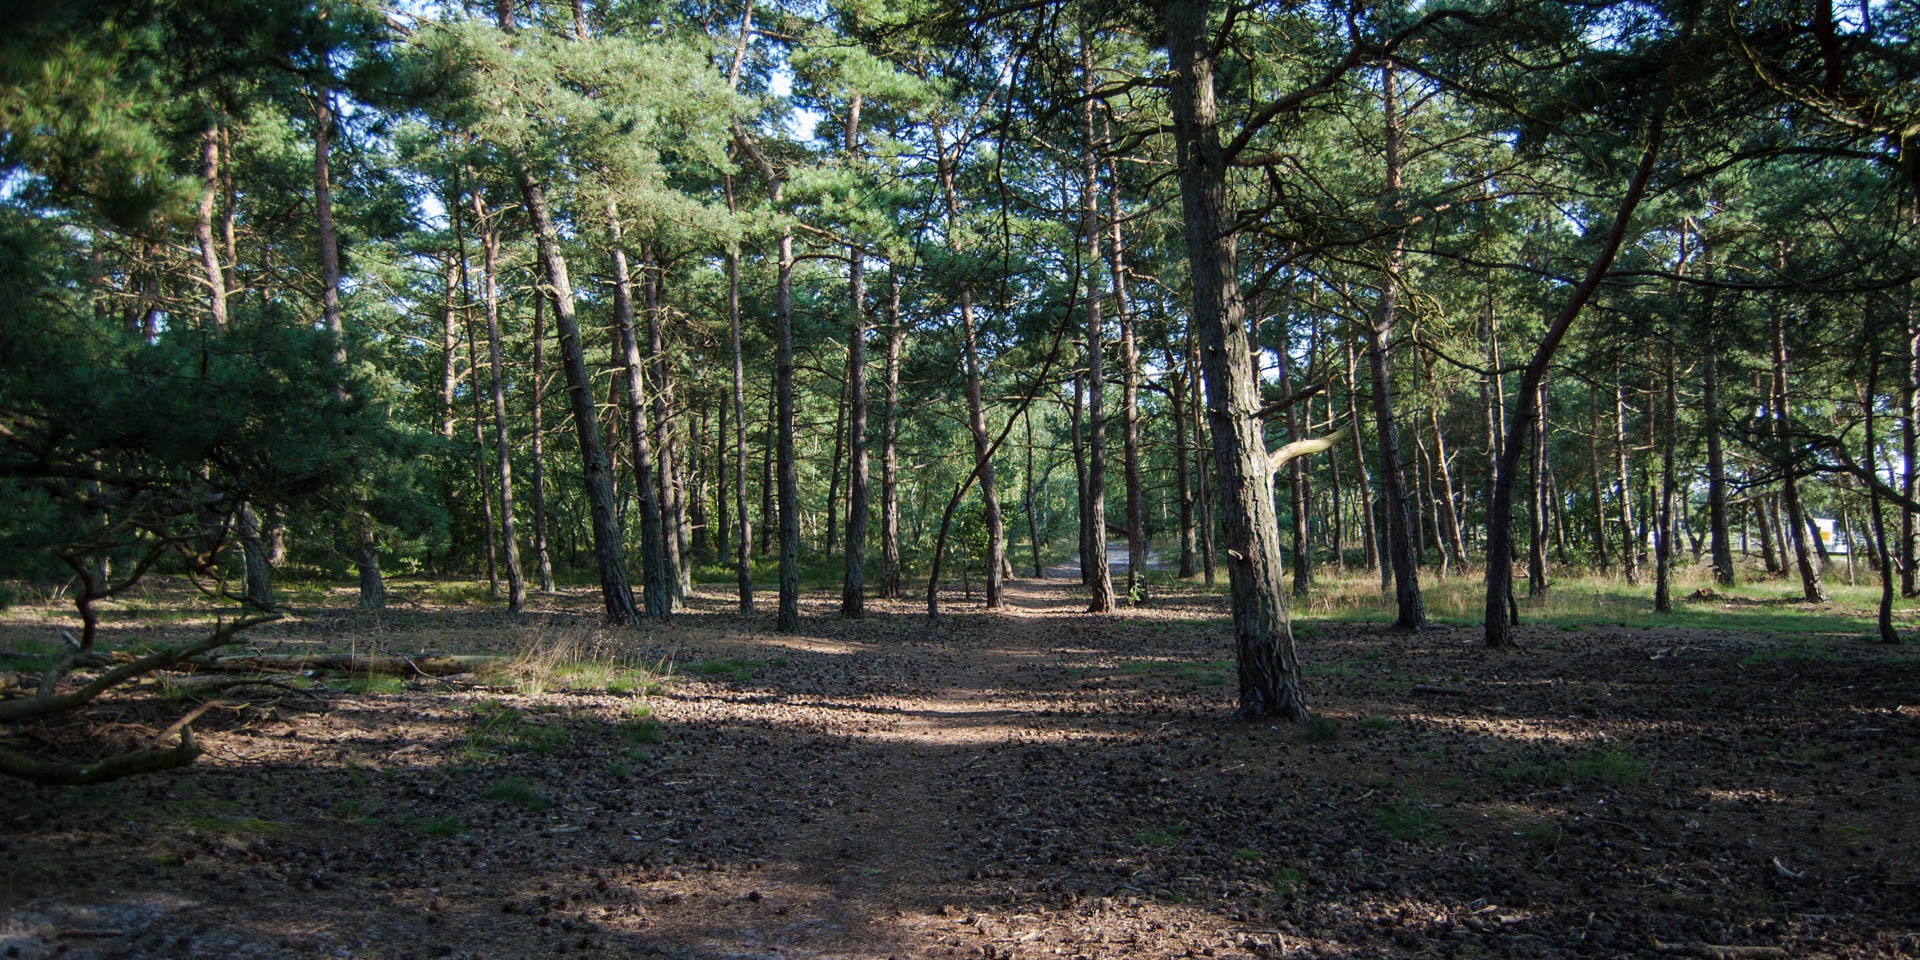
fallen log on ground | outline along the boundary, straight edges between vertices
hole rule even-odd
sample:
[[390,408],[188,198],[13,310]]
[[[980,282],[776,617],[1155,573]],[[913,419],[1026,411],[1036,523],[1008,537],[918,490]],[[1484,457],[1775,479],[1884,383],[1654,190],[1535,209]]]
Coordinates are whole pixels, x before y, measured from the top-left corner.
[[423,653],[411,655],[354,654],[330,654],[236,655],[195,662],[194,666],[199,670],[282,672],[327,671],[355,674],[381,674],[399,676],[446,676],[468,673],[507,662],[507,658],[490,655],[458,655]]

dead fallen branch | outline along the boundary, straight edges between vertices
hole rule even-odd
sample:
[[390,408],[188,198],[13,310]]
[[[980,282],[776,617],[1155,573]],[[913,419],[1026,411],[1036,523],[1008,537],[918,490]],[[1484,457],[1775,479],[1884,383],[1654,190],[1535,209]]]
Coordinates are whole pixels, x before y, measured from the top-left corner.
[[424,653],[410,656],[363,654],[326,654],[238,655],[194,662],[197,669],[230,672],[250,671],[281,672],[329,671],[350,674],[378,674],[398,676],[444,676],[468,673],[506,663],[506,658],[484,655],[453,655]]

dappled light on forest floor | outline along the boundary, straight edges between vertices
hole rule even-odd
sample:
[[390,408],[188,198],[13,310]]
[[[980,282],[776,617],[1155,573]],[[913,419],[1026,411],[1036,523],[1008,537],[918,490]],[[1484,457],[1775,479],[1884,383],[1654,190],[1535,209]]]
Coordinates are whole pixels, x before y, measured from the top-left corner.
[[[380,684],[318,678],[224,697],[202,720],[207,757],[185,772],[76,790],[22,789],[6,829],[1,939],[27,956],[158,957],[722,957],[1622,956],[1663,946],[1778,946],[1796,956],[1903,956],[1920,949],[1910,902],[1920,882],[1911,809],[1920,798],[1920,661],[1873,644],[1693,628],[1523,627],[1524,652],[1486,653],[1467,627],[1398,634],[1370,623],[1296,620],[1316,720],[1304,726],[1232,721],[1236,672],[1222,600],[1167,583],[1160,603],[1103,618],[1081,615],[1070,583],[1020,580],[1010,587],[1011,612],[960,611],[930,622],[909,603],[879,604],[864,622],[812,614],[797,638],[722,606],[623,631],[594,626],[592,595],[542,598],[520,619],[475,602],[373,615],[327,607],[249,638],[261,652],[296,645],[500,654],[488,673]],[[168,717],[163,691],[140,687],[111,701],[127,730]],[[14,635],[46,628],[38,611],[17,609],[2,628]],[[153,638],[190,627],[159,616],[123,628]],[[62,935],[97,922],[111,936]]]

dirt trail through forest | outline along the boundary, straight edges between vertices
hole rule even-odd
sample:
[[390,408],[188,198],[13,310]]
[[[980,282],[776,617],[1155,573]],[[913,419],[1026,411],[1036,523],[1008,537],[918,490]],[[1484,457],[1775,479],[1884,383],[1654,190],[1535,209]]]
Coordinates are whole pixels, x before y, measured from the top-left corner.
[[[839,621],[833,595],[804,596],[802,632],[780,637],[712,589],[671,622],[616,632],[593,627],[595,599],[584,591],[543,599],[522,619],[472,605],[366,614],[324,605],[258,632],[262,652],[332,648],[605,654],[672,674],[655,691],[553,675],[538,687],[462,682],[231,695],[202,721],[207,758],[186,772],[78,790],[18,789],[0,829],[0,955],[30,957],[488,958],[653,956],[705,960],[913,957],[1612,957],[1633,955],[1887,957],[1920,955],[1915,809],[1920,795],[1920,658],[1841,637],[1774,637],[1719,631],[1529,628],[1523,653],[1487,654],[1464,627],[1404,635],[1370,625],[1300,624],[1318,729],[1230,720],[1235,680],[1221,599],[1177,590],[1111,617],[1083,614],[1084,591],[1068,577],[1011,581],[1000,613],[954,598],[930,621],[917,601],[875,601],[866,621]],[[114,699],[110,737],[157,729],[181,707],[142,692]],[[110,644],[188,634],[190,624],[110,623]],[[0,625],[0,644],[44,624],[19,617]]]

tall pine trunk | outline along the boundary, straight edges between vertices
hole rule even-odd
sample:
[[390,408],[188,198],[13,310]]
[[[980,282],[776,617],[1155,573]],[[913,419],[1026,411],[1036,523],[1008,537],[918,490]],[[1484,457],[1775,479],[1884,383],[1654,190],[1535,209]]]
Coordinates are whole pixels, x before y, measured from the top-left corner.
[[605,207],[612,244],[614,319],[620,353],[631,458],[635,481],[632,486],[641,516],[642,603],[647,616],[664,617],[671,613],[673,602],[665,544],[667,537],[655,486],[651,482],[653,451],[648,415],[644,373],[632,296],[632,282],[617,206],[609,199]]
[[[848,244],[849,305],[850,315],[847,372],[849,407],[849,458],[848,499],[841,614],[849,619],[864,616],[865,573],[869,475],[867,444],[866,338],[868,329],[865,305],[865,250],[860,244]],[[858,130],[861,100],[856,94],[852,99],[847,120],[845,148],[857,163],[860,157]]]
[[[1387,528],[1388,561],[1392,569],[1397,613],[1395,626],[1414,630],[1424,625],[1426,618],[1417,577],[1404,471],[1398,445],[1391,389],[1389,350],[1407,237],[1404,228],[1392,231],[1376,310],[1367,331],[1377,442],[1379,446],[1383,505]],[[1386,161],[1385,204],[1389,217],[1398,218],[1401,183],[1400,151],[1404,134],[1396,97],[1394,69],[1384,65],[1381,72],[1383,105],[1386,128]]]
[[1215,102],[1213,47],[1206,0],[1166,0],[1162,7],[1170,60],[1170,98],[1188,263],[1192,279],[1192,324],[1196,328],[1206,371],[1207,402],[1228,547],[1231,601],[1239,679],[1239,713],[1246,718],[1275,716],[1304,721],[1308,712],[1295,643],[1286,617],[1281,558],[1262,427],[1258,415],[1260,396],[1252,375],[1229,224],[1233,222],[1227,188],[1228,157],[1220,142]]
[[546,295],[536,289],[534,296],[533,353],[531,370],[530,423],[531,490],[533,515],[533,540],[541,593],[555,593],[555,586],[549,539],[546,501],[545,497],[543,408],[545,383],[544,355]]
[[1115,609],[1115,598],[1107,559],[1105,485],[1105,448],[1102,296],[1098,281],[1103,250],[1099,220],[1098,142],[1095,125],[1097,108],[1092,94],[1096,80],[1092,67],[1091,37],[1083,16],[1080,39],[1080,54],[1084,101],[1082,105],[1083,165],[1081,192],[1082,229],[1087,245],[1085,286],[1088,407],[1086,519],[1088,533],[1087,554],[1082,564],[1087,568],[1090,593],[1088,612],[1105,613]]
[[882,543],[883,565],[880,593],[887,599],[902,599],[898,449],[899,419],[899,380],[905,334],[905,328],[900,315],[900,285],[897,270],[891,263],[888,272],[889,288],[887,312],[888,328],[885,381],[885,407],[882,434]]
[[517,614],[524,609],[526,593],[520,563],[514,513],[510,432],[505,401],[497,282],[499,235],[489,215],[477,182],[470,192],[483,250],[483,296],[487,325],[490,378],[489,389],[494,425],[500,509],[500,530],[505,570],[508,584],[509,612]]
[[1128,300],[1125,279],[1125,263],[1117,165],[1110,159],[1106,165],[1112,190],[1110,197],[1110,234],[1108,257],[1116,319],[1119,323],[1123,388],[1122,405],[1123,461],[1128,552],[1127,592],[1129,596],[1139,596],[1139,586],[1146,573],[1148,553],[1140,470],[1140,436],[1138,418],[1139,358],[1134,320]]
[[652,478],[637,465],[635,469],[636,488],[648,482],[655,483],[662,529],[661,540],[665,569],[673,605],[684,606],[690,587],[689,569],[686,556],[689,546],[684,525],[684,501],[677,465],[677,439],[672,420],[673,390],[663,331],[663,307],[659,282],[663,268],[652,244],[642,246],[641,276],[648,341],[651,410],[656,462]]
[[1791,543],[1797,568],[1800,576],[1804,599],[1809,602],[1824,602],[1827,598],[1823,587],[1820,568],[1814,561],[1808,542],[1808,524],[1792,469],[1795,459],[1790,429],[1788,373],[1784,326],[1778,308],[1772,311],[1770,330],[1772,365],[1770,408],[1778,465],[1782,471],[1781,498],[1785,516],[1786,542]]

